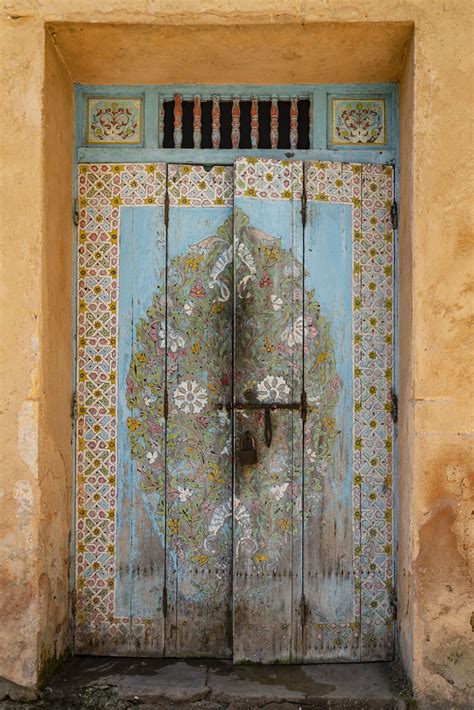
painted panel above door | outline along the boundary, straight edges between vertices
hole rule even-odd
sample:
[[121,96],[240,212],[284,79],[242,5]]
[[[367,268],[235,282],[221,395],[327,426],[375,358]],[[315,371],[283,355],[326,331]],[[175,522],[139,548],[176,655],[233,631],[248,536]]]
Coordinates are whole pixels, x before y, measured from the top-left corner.
[[217,152],[221,163],[231,164],[239,155],[250,154],[261,157],[338,160],[377,163],[395,162],[397,158],[398,113],[397,86],[393,84],[367,85],[296,85],[268,86],[230,85],[225,87],[208,85],[152,86],[77,86],[76,91],[76,116],[75,147],[78,162],[136,161],[203,164],[216,162]]

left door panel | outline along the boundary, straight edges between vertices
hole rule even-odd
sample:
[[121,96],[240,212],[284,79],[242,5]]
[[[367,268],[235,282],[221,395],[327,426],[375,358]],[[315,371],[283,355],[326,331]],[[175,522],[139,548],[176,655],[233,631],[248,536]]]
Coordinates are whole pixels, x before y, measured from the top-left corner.
[[164,354],[154,347],[152,317],[153,309],[159,308],[166,249],[164,219],[166,172],[164,164],[148,165],[89,164],[79,166],[78,184],[79,212],[77,269],[78,273],[76,423],[76,652],[99,654],[162,655],[164,650],[164,627],[162,609],[165,561],[164,528],[164,464],[162,456],[165,438],[163,411]]

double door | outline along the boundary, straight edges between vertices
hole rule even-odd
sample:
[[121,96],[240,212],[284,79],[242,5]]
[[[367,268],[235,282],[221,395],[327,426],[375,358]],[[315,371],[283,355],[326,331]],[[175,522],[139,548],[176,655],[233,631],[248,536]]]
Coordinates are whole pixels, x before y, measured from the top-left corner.
[[390,214],[394,176],[390,167],[239,158],[233,166],[147,165],[82,165],[79,170],[80,221],[78,246],[77,593],[77,652],[196,657],[231,657],[237,662],[300,662],[385,659],[392,655],[392,472],[393,242]]

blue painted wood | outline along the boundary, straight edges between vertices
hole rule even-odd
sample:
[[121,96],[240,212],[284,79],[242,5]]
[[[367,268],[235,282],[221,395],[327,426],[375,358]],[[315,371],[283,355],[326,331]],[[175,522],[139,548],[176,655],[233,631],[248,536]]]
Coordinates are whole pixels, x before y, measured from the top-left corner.
[[267,150],[261,149],[249,151],[238,150],[186,149],[158,149],[146,148],[142,149],[132,148],[103,148],[94,146],[86,148],[79,148],[77,152],[78,163],[118,163],[135,162],[154,163],[159,162],[178,163],[196,165],[232,165],[237,158],[247,155],[258,157],[280,159],[288,158],[306,160],[312,160],[352,162],[371,164],[386,164],[392,162],[394,158],[394,153],[386,151],[353,150],[341,153],[341,150],[300,150],[296,151],[288,150]]
[[[129,421],[135,419],[136,413],[127,403],[127,380],[134,360],[142,351],[137,339],[137,326],[145,319],[158,289],[163,287],[162,280],[165,262],[164,207],[121,207],[120,241],[118,371],[117,387],[118,397],[117,415],[118,421],[118,472],[117,557],[119,561],[116,592],[117,616],[129,617],[131,629],[137,620],[136,628],[140,628],[140,619],[152,620],[149,631],[141,635],[136,632],[130,636],[130,654],[143,653],[162,656],[164,651],[164,622],[162,610],[162,594],[165,576],[165,562],[164,517],[161,506],[163,495],[147,487],[140,474],[130,448]],[[154,450],[147,453],[162,457],[164,453],[164,426],[161,435],[155,435]],[[163,391],[154,394],[157,413],[163,406]],[[154,483],[164,491],[164,466],[161,472],[161,480]],[[164,370],[164,357],[158,365]]]
[[[309,201],[305,234],[305,291],[314,291],[314,299],[320,304],[320,319],[312,325],[319,331],[318,338],[327,329],[335,358],[334,381],[338,383],[337,403],[332,414],[334,421],[330,428],[337,433],[331,450],[324,454],[329,432],[322,430],[320,439],[314,437],[305,440],[304,453],[304,539],[303,548],[304,570],[303,580],[307,617],[303,656],[306,661],[329,660],[357,660],[359,650],[342,645],[322,648],[318,640],[317,624],[345,623],[352,622],[359,612],[355,607],[352,526],[353,521],[352,498],[352,422],[353,418],[352,353],[352,211],[350,206]],[[305,385],[310,409],[306,428],[311,430],[314,418],[323,405],[318,370],[323,373],[328,363],[318,355],[318,359],[305,357]]]

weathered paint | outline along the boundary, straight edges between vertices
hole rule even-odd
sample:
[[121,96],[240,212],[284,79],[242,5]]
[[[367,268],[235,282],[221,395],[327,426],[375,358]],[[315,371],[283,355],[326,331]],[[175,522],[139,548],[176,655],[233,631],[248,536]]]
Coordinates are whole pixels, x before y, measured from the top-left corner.
[[[68,354],[70,349],[71,230],[63,226],[70,221],[71,190],[72,82],[158,81],[163,64],[139,49],[144,40],[164,53],[168,81],[205,81],[219,51],[218,80],[262,80],[301,80],[311,71],[310,81],[401,81],[402,120],[401,305],[401,468],[400,623],[404,659],[420,695],[433,693],[445,703],[462,702],[473,666],[467,662],[471,633],[466,574],[445,580],[446,560],[459,553],[466,562],[466,525],[469,515],[448,478],[453,463],[467,471],[469,388],[465,385],[470,360],[465,303],[467,244],[469,229],[469,156],[465,138],[470,122],[469,112],[452,110],[469,95],[472,56],[464,51],[471,36],[471,3],[463,0],[441,7],[418,0],[336,4],[306,3],[304,12],[285,3],[266,2],[258,6],[228,4],[221,14],[200,4],[160,9],[137,4],[134,18],[144,24],[129,27],[130,6],[122,0],[86,1],[74,7],[55,0],[34,7],[22,1],[9,4],[1,25],[10,68],[2,86],[4,123],[16,127],[4,135],[5,223],[5,311],[4,318],[5,376],[4,503],[2,549],[5,553],[3,580],[7,602],[2,637],[2,674],[28,686],[34,685],[42,659],[67,647],[67,622],[68,536],[70,528],[70,398]],[[39,459],[34,477],[16,454],[17,413],[25,399],[37,396],[41,373],[41,412],[35,426],[40,435]],[[13,484],[27,475],[33,488],[36,514],[31,519],[29,538],[42,543],[26,550],[15,526]],[[419,537],[418,532],[442,501],[454,511],[449,550],[435,552],[432,536]],[[44,23],[52,17],[66,22],[57,37],[62,55],[55,52]],[[162,43],[163,23],[178,19],[195,26],[168,29],[168,42]],[[52,594],[39,598],[39,573],[51,581]],[[310,27],[317,28],[300,54],[293,51]],[[33,349],[28,336],[37,321],[39,348]],[[288,40],[288,52],[279,54],[273,49],[283,38]],[[254,49],[263,47],[268,61],[255,61]],[[223,33],[221,24],[251,24]],[[252,37],[252,51],[242,50],[242,37]],[[406,53],[406,45],[413,28],[417,38]],[[254,62],[230,62],[238,53]],[[104,26],[113,11],[116,26]],[[189,45],[196,49],[196,60],[189,59]],[[421,568],[427,572],[419,591]],[[419,553],[421,566],[412,566]],[[204,21],[215,26],[198,27]]]
[[[387,394],[390,390],[393,325],[391,315],[393,237],[389,223],[393,172],[392,168],[334,163],[268,160],[251,157],[238,160],[234,168],[220,166],[96,164],[79,166],[77,504],[77,652],[232,657],[237,661],[280,662],[391,657],[392,649],[390,593],[392,574],[391,520],[392,440]],[[273,435],[270,447],[265,443],[263,411],[234,411],[235,458],[232,478],[232,426],[227,407],[233,394],[234,405],[250,400],[266,404],[297,403],[297,409],[271,411]],[[239,440],[247,428],[256,440],[258,464],[239,465]],[[310,408],[305,422],[299,407],[305,387]],[[310,201],[309,221],[304,211],[305,197]]]

